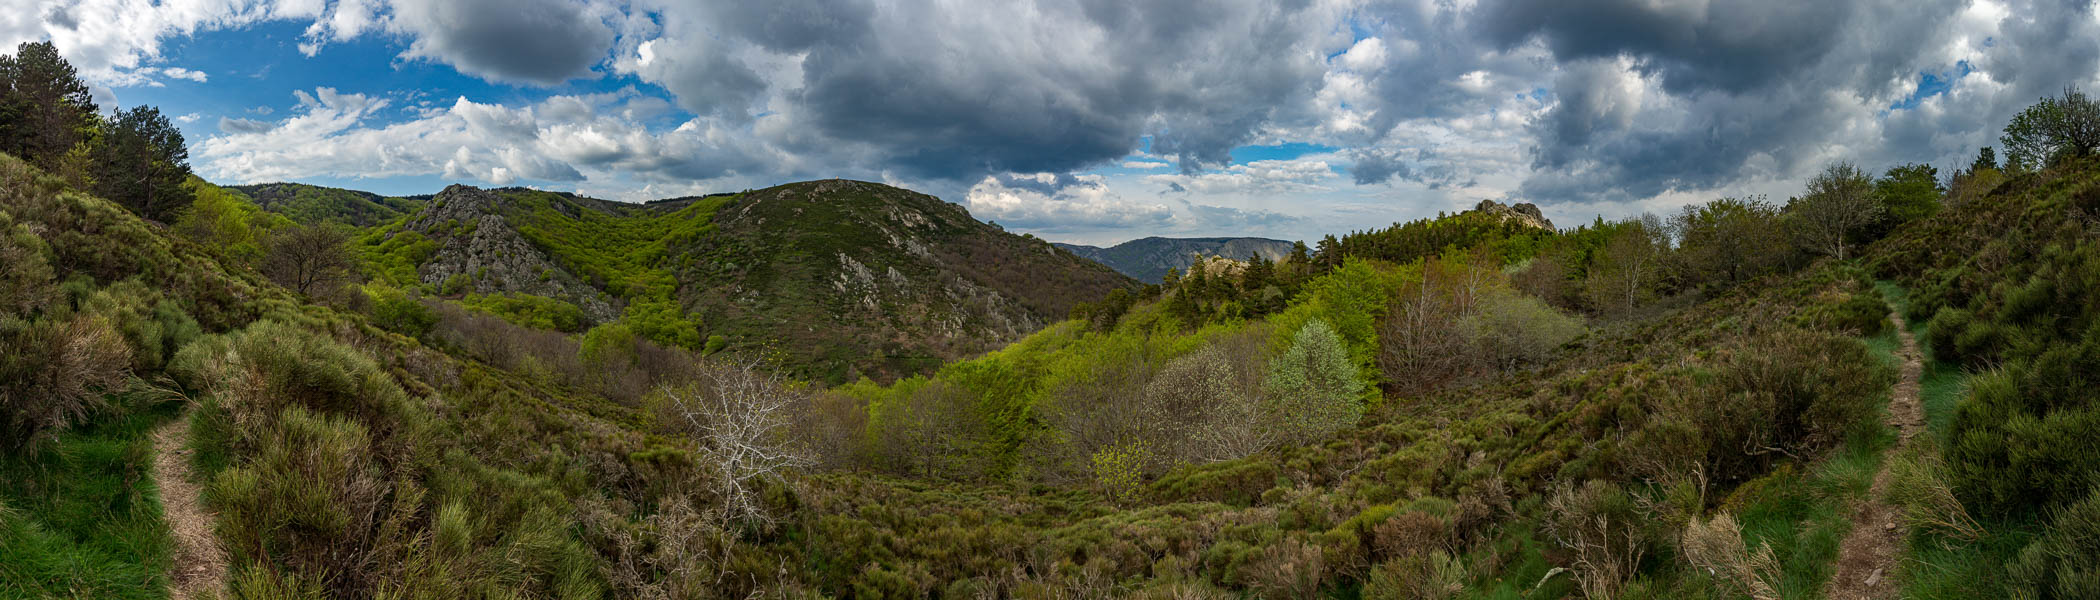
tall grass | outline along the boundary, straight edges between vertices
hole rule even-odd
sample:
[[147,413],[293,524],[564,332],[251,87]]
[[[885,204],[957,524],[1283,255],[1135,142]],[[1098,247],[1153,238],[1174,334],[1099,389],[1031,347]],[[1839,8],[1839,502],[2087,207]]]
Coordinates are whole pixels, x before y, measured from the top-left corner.
[[173,545],[161,515],[157,489],[151,478],[153,426],[167,419],[168,410],[155,410],[77,428],[59,435],[49,449],[38,454],[0,455],[0,598],[55,598],[162,599]]

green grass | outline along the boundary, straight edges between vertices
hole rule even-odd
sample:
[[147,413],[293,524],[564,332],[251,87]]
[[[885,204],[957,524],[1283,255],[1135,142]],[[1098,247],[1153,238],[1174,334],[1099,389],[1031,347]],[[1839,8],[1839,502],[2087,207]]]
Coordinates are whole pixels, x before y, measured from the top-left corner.
[[1912,535],[1910,544],[1902,558],[1898,575],[1904,598],[1918,600],[1992,599],[2007,597],[2005,566],[2037,535],[2033,528],[2042,525],[2034,521],[2019,522],[1984,519],[1981,524],[1987,535],[1976,541],[1951,540],[1937,535],[1923,534]]
[[157,488],[151,478],[152,428],[169,416],[161,409],[65,433],[42,455],[0,457],[0,554],[0,598],[163,598],[173,545],[162,517]]

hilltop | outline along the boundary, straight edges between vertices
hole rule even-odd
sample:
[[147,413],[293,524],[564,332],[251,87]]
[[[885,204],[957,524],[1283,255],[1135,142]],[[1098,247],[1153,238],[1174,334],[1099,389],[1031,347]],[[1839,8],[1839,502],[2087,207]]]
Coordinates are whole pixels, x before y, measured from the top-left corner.
[[1272,262],[1282,260],[1292,252],[1295,242],[1254,237],[1167,238],[1163,237],[1145,237],[1104,248],[1078,244],[1054,244],[1081,257],[1101,263],[1137,280],[1149,283],[1158,283],[1164,280],[1169,270],[1186,271],[1198,256],[1243,260],[1257,255]]

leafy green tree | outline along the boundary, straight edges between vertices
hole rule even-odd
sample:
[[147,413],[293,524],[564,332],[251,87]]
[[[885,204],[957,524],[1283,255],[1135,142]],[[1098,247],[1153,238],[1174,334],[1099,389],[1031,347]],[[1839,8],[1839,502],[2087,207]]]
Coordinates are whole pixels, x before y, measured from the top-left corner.
[[1880,179],[1874,181],[1874,197],[1881,207],[1881,218],[1866,227],[1868,240],[1878,239],[1904,223],[1931,216],[1940,209],[1946,190],[1941,186],[1936,168],[1926,164],[1906,164],[1889,169]]
[[1853,164],[1843,161],[1830,165],[1809,181],[1807,195],[1790,202],[1786,210],[1793,218],[1794,233],[1806,249],[1842,260],[1847,258],[1850,240],[1863,228],[1879,219],[1884,207],[1875,198],[1873,181],[1870,176]]
[[1273,361],[1264,384],[1269,413],[1277,425],[1281,441],[1291,444],[1310,443],[1356,423],[1364,411],[1360,401],[1365,391],[1358,370],[1340,336],[1323,320],[1315,318],[1304,325],[1294,336],[1291,347]]
[[98,173],[96,189],[99,195],[114,201],[147,218],[164,222],[174,222],[180,210],[192,203],[193,195],[184,185],[190,174],[184,137],[169,119],[154,107],[140,106],[117,112],[114,119],[106,123],[95,161]]
[[1760,198],[1723,198],[1701,205],[1687,206],[1671,223],[1680,236],[1679,251],[1687,275],[1699,281],[1720,281],[1732,283],[1760,274],[1780,262],[1785,240],[1777,209]]
[[0,58],[0,149],[46,167],[57,165],[63,156],[89,137],[97,122],[97,109],[85,84],[79,79],[75,70],[58,52],[50,41],[19,44],[15,56]]
[[2100,149],[2100,105],[2075,87],[2068,87],[2059,97],[2045,97],[2021,112],[2005,127],[2001,142],[2006,148],[2010,163],[2028,168],[2050,165],[2067,158],[2089,156]]

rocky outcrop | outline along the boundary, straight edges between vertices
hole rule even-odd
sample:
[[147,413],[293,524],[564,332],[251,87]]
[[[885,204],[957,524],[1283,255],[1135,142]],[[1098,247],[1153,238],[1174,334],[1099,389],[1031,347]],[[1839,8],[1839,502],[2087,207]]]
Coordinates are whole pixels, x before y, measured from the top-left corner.
[[592,322],[606,322],[621,315],[613,298],[580,280],[530,243],[504,218],[505,200],[496,193],[464,185],[452,185],[432,198],[428,206],[405,224],[404,230],[417,232],[440,244],[439,250],[417,269],[420,280],[447,293],[490,293],[515,292],[565,300],[578,306]]
[[1505,205],[1492,200],[1482,200],[1471,212],[1479,212],[1500,217],[1504,222],[1515,220],[1521,224],[1532,227],[1551,231],[1555,230],[1551,221],[1545,218],[1540,210],[1534,203],[1518,203],[1514,205]]

